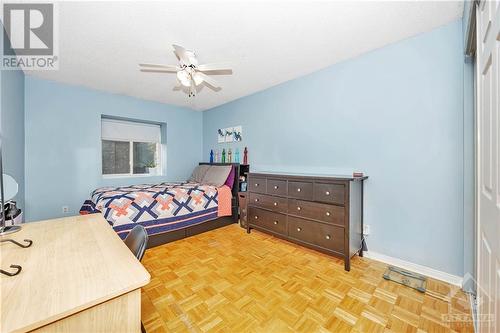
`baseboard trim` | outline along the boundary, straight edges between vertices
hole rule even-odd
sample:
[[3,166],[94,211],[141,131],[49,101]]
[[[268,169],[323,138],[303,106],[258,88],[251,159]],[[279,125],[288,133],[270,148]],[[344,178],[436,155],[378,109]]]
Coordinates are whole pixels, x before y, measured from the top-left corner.
[[395,266],[429,277],[438,280],[443,281],[456,286],[462,287],[463,282],[463,278],[425,266],[406,261],[401,259],[392,257],[382,254],[371,251],[364,251],[364,256],[368,258],[386,263]]

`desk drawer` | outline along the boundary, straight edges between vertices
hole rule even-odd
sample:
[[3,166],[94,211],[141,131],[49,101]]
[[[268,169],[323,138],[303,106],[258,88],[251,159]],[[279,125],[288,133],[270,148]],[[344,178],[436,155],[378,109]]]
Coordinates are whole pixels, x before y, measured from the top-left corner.
[[248,190],[250,192],[258,193],[262,193],[265,194],[266,192],[266,187],[267,183],[265,178],[261,178],[249,177]]
[[326,249],[335,251],[340,253],[344,253],[344,228],[312,221],[305,220],[298,218],[289,216],[288,221],[288,233],[289,237],[296,239],[300,241]]
[[250,198],[249,205],[264,208],[275,211],[280,212],[286,213],[288,208],[287,203],[287,198],[276,197],[257,193],[250,193]]
[[313,199],[313,184],[308,182],[301,182],[289,181],[288,184],[288,196],[294,198],[300,199],[311,200]]
[[295,215],[301,217],[313,219],[337,225],[344,226],[345,221],[344,207],[312,202],[302,201],[301,200],[289,199],[288,202],[288,214]]
[[287,184],[286,180],[267,179],[267,192],[268,194],[285,196],[287,193]]
[[249,224],[259,226],[268,230],[284,235],[286,235],[287,225],[287,216],[279,213],[271,212],[254,207],[249,207],[248,222]]
[[345,204],[345,186],[341,184],[315,183],[313,189],[314,196],[314,200],[323,202],[336,204],[343,205]]

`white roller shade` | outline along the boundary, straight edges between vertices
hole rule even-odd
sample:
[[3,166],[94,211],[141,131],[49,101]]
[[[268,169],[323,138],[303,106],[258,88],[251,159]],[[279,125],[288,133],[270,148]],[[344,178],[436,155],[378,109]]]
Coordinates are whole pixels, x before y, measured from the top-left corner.
[[161,142],[161,129],[160,125],[118,120],[103,118],[101,122],[101,136],[103,140],[133,141],[136,142]]

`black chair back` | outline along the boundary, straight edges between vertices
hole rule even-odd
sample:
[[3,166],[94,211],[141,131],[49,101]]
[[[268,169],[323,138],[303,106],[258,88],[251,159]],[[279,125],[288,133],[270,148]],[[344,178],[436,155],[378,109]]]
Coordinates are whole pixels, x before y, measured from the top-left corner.
[[127,246],[136,257],[140,262],[144,255],[147,245],[148,240],[148,236],[145,228],[141,225],[136,225],[130,232],[127,236],[124,241]]

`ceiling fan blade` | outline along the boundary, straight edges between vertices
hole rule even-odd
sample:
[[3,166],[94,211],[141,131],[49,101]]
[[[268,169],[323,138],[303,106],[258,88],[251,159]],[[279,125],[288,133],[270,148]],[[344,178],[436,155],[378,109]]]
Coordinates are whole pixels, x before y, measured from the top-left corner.
[[173,44],[174,50],[180,61],[181,61],[186,65],[190,65],[191,63],[187,50],[181,46]]
[[218,82],[209,76],[201,72],[198,72],[198,71],[193,74],[194,76],[195,84],[197,80],[200,84],[203,80],[204,81],[210,85],[215,88],[220,88]]
[[197,70],[204,72],[219,71],[224,72],[228,72],[228,74],[232,74],[232,70],[227,64],[219,63],[221,64],[215,63],[211,64],[205,64],[199,65],[197,66]]
[[140,63],[139,66],[141,67],[154,68],[158,68],[168,70],[170,70],[174,72],[178,71],[181,69],[177,66],[173,65],[152,64],[148,63]]
[[176,71],[164,69],[147,69],[141,68],[140,71],[143,72],[160,73],[176,73]]

